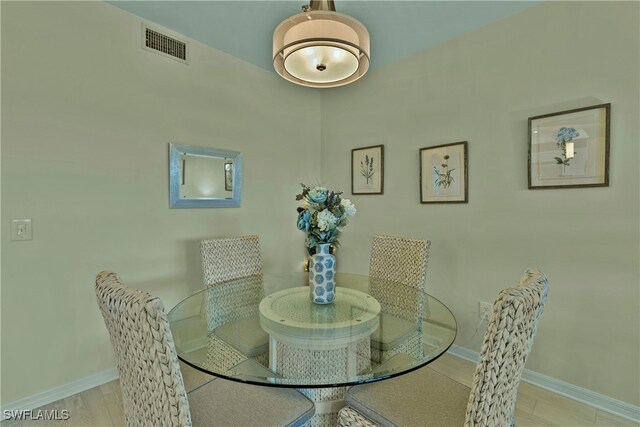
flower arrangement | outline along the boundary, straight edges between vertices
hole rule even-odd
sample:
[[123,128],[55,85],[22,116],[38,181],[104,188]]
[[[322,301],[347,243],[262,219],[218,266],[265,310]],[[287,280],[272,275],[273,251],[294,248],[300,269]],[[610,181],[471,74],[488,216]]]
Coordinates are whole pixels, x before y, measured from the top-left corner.
[[303,193],[296,195],[296,200],[302,201],[302,206],[297,208],[298,213],[297,228],[307,233],[306,243],[307,249],[310,255],[314,253],[316,245],[324,243],[339,245],[338,238],[340,234],[340,229],[348,223],[348,217],[354,216],[356,212],[355,207],[350,200],[341,198],[342,192],[331,191],[323,187],[318,186],[311,188],[301,183]]

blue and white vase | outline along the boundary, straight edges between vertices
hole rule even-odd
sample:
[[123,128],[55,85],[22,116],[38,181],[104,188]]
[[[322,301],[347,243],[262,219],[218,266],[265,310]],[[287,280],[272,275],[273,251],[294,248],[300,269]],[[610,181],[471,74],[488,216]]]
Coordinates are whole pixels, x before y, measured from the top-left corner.
[[310,298],[314,303],[321,304],[329,304],[334,301],[336,292],[335,285],[335,277],[336,261],[335,256],[331,255],[329,251],[331,245],[327,243],[316,245],[316,253],[312,255],[309,261],[309,276]]

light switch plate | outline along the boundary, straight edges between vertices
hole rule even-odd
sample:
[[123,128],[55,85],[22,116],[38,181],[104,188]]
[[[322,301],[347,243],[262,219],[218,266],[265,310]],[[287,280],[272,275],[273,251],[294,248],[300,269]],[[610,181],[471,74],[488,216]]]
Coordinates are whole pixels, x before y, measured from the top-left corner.
[[19,220],[11,220],[11,241],[19,241],[32,240],[32,223],[31,219],[23,219]]

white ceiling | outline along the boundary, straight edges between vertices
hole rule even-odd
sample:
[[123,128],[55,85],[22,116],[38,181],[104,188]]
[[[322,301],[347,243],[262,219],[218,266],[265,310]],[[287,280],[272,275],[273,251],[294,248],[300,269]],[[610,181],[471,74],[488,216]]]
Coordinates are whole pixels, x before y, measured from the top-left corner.
[[[538,1],[435,1],[419,0],[415,1],[389,0],[385,1],[347,0],[335,0],[336,10],[354,17],[367,26],[371,37],[371,69],[391,63],[469,31],[485,26],[535,5]],[[273,30],[284,18],[301,12],[301,6],[309,3],[303,0],[269,1],[249,1],[243,0],[215,1],[108,1],[113,5],[135,15],[273,72],[271,52]]]

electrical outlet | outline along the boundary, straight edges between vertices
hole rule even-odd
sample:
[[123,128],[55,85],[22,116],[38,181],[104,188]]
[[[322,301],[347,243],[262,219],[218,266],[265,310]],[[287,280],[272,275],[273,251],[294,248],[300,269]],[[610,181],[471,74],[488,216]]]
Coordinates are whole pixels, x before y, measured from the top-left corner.
[[32,228],[31,219],[24,219],[20,220],[11,220],[11,241],[19,241],[32,240]]
[[489,319],[491,315],[493,306],[492,303],[488,302],[479,301],[479,318],[485,320],[489,320]]

